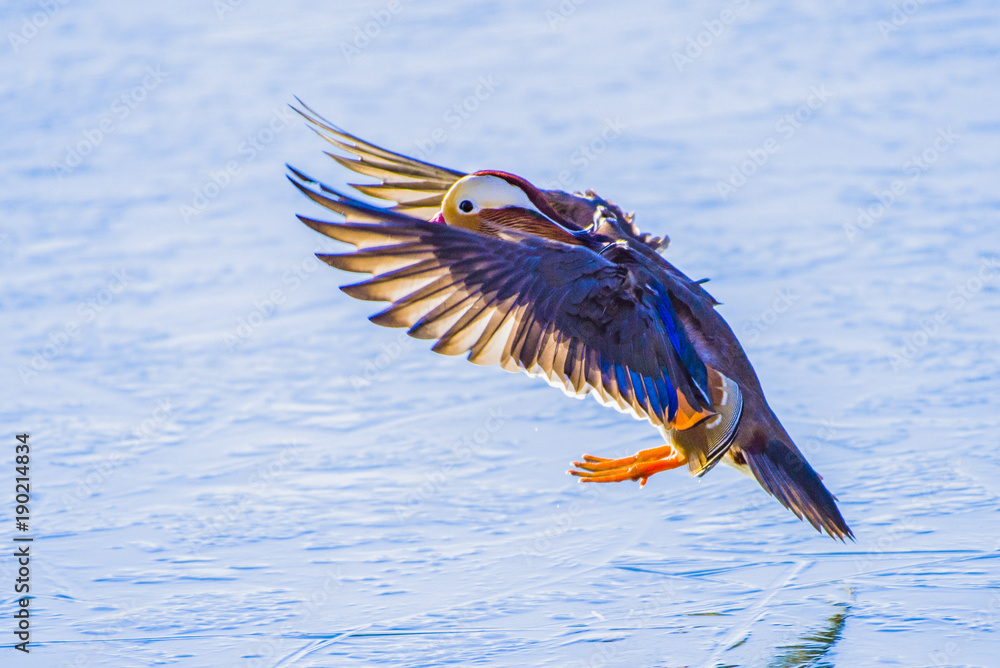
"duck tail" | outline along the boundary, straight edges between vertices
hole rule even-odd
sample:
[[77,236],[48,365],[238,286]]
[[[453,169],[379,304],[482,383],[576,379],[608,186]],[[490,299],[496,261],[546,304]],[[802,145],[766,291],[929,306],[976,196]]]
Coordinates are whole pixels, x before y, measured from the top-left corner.
[[842,541],[849,539],[854,540],[854,536],[836,505],[836,497],[827,490],[820,475],[816,472],[794,446],[773,438],[766,442],[766,447],[747,448],[740,452],[756,479],[764,489],[798,517],[807,521],[816,529]]

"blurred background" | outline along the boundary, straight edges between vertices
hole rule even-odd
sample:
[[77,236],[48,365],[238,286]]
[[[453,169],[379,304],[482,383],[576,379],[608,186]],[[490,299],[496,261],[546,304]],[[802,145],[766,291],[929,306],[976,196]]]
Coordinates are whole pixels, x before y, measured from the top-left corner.
[[[167,4],[46,0],[0,7],[5,46],[0,62],[0,246],[3,458],[2,533],[14,537],[14,433],[31,433],[32,652],[13,650],[14,559],[0,560],[4,666],[738,666],[996,666],[1000,620],[998,398],[1000,247],[1000,11],[990,2],[785,3],[750,0],[716,3],[483,2],[186,0]],[[336,249],[293,217],[323,214],[284,180],[286,161],[336,187],[355,179],[322,153],[327,147],[288,106],[297,97],[366,140],[458,170],[511,170],[546,188],[591,189],[632,211],[642,230],[672,237],[667,259],[706,285],[748,351],[774,410],[838,499],[858,542],[840,545],[803,524],[746,478],[721,466],[699,481],[680,471],[658,475],[647,485],[582,486],[564,472],[583,452],[619,457],[659,443],[655,430],[590,401],[575,402],[539,381],[432,354],[428,344],[365,321],[379,306],[351,300],[336,287],[358,279],[321,265],[312,254]]]

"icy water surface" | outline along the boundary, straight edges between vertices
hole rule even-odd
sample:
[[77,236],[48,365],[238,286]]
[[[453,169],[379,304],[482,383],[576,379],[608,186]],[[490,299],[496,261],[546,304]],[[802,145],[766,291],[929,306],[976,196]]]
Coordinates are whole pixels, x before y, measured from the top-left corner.
[[[1000,14],[993,3],[675,3],[258,2],[200,0],[166,4],[98,2],[8,3],[0,12],[8,47],[0,60],[3,370],[2,536],[13,546],[14,433],[31,433],[31,654],[13,650],[14,563],[0,560],[3,598],[1,665],[50,666],[1000,666],[1000,487],[998,357],[1000,262]],[[285,161],[338,185],[349,177],[320,152],[326,147],[286,106],[296,95],[363,138],[458,169],[505,168],[544,186],[590,188],[636,212],[642,229],[672,236],[669,259],[709,287],[742,340],[778,415],[839,499],[858,542],[844,545],[813,532],[737,472],[720,467],[700,481],[678,471],[657,476],[646,485],[581,486],[563,472],[583,452],[621,456],[657,444],[654,430],[589,401],[574,402],[540,382],[429,353],[427,345],[365,321],[376,305],[353,301],[335,288],[352,279],[312,259],[329,246],[292,216],[321,213],[284,180]]]

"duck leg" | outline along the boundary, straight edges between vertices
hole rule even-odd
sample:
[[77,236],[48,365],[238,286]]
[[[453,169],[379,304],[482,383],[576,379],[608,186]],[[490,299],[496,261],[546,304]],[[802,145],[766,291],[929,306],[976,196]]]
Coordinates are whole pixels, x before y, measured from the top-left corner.
[[617,482],[627,480],[640,480],[640,486],[644,486],[648,478],[656,473],[685,465],[688,459],[669,444],[660,447],[643,450],[632,456],[618,459],[610,459],[586,455],[583,462],[573,462],[573,466],[580,470],[569,470],[570,474],[581,478],[581,482]]

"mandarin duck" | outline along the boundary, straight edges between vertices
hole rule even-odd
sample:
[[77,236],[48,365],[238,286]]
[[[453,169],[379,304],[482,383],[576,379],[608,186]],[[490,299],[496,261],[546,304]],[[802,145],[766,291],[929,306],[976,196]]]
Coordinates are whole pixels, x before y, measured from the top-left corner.
[[305,106],[297,110],[339,152],[327,152],[339,164],[378,183],[350,184],[358,192],[396,205],[378,207],[332,189],[289,166],[291,182],[309,198],[345,219],[330,223],[299,215],[298,219],[314,230],[356,248],[353,252],[317,255],[334,268],[373,276],[340,289],[356,299],[390,302],[390,306],[369,319],[380,326],[408,328],[410,337],[435,340],[432,351],[448,355],[466,354],[471,362],[541,377],[573,396],[588,396],[656,427],[666,443],[621,459],[584,455],[569,473],[586,482],[646,481],[653,474],[686,465],[692,474],[700,477],[721,461],[754,478],[776,500],[818,530],[840,540],[854,537],[830,493],[768,406],[757,377],[733,331],[715,309],[716,300],[661,255],[669,240],[640,233],[631,215],[592,192],[572,194],[538,188],[519,176],[491,169],[465,174],[389,151],[343,131]]

